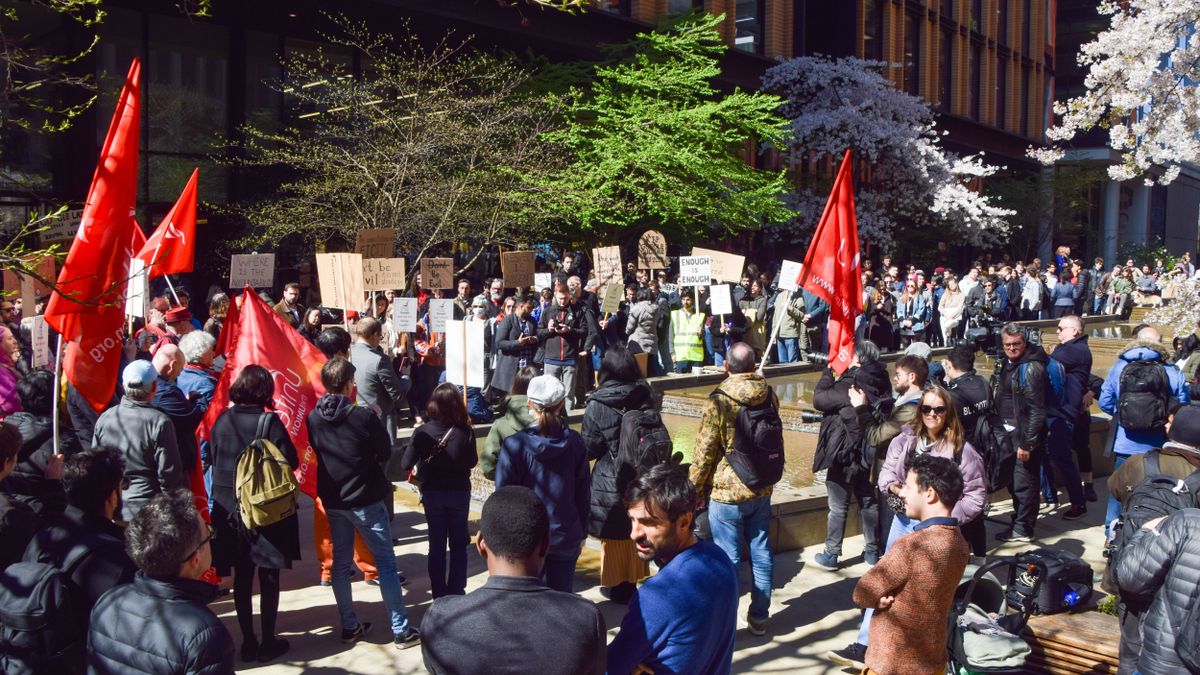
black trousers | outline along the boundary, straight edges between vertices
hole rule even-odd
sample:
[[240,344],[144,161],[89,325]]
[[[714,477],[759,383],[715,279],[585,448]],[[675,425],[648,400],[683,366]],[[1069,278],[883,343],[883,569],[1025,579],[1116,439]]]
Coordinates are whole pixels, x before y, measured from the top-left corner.
[[1082,473],[1091,473],[1093,469],[1092,455],[1090,451],[1090,411],[1084,410],[1076,421],[1073,429],[1072,446],[1076,456],[1078,469]]
[[1039,507],[1042,464],[1044,460],[1043,452],[1033,452],[1028,460],[1023,462],[1018,459],[1015,464],[1012,482],[1009,486],[1013,504],[1013,533],[1033,536]]

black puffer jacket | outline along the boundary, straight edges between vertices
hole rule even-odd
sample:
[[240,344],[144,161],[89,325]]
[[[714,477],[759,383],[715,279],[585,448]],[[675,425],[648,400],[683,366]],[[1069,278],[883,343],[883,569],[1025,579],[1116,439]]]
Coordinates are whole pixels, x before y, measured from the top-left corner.
[[[42,517],[60,516],[66,508],[66,500],[60,480],[47,480],[44,471],[55,455],[51,418],[20,411],[7,417],[4,421],[15,426],[21,434],[23,442],[18,454],[18,462],[12,473],[0,483],[0,488],[12,497],[25,503]],[[72,430],[60,429],[59,451],[67,455],[73,454],[80,449]]]
[[631,467],[618,467],[613,459],[618,449],[623,413],[630,410],[653,407],[651,390],[643,379],[633,383],[605,382],[588,396],[581,432],[587,451],[588,461],[594,460],[588,528],[589,534],[606,539],[627,539],[630,535],[630,524],[622,499],[623,491],[632,478]]
[[[814,457],[813,472],[828,469],[827,480],[845,483],[844,468],[832,461],[839,448],[848,443],[856,446],[861,445],[863,429],[858,412],[850,405],[849,392],[852,385],[856,385],[866,393],[869,404],[874,405],[889,391],[886,366],[880,361],[850,368],[835,381],[832,369],[826,368],[816,386],[813,397],[814,407],[825,414],[819,434],[817,447]],[[863,416],[862,421],[869,424],[869,417]]]
[[[997,412],[1008,421],[1014,421],[1017,428],[1016,442],[1019,448],[1034,453],[1040,452],[1044,449],[1047,432],[1047,385],[1046,365],[1048,358],[1041,346],[1030,344],[1016,362],[1005,359],[1002,367],[994,372],[991,381],[993,404]],[[1019,372],[1023,364],[1028,364],[1023,384]],[[1004,413],[1007,409],[1012,415]],[[1009,400],[1002,401],[1002,396]]]
[[1187,672],[1175,650],[1176,635],[1184,628],[1186,610],[1194,603],[1196,590],[1200,585],[1200,509],[1189,508],[1175,512],[1158,525],[1157,532],[1144,529],[1138,530],[1117,561],[1112,574],[1123,593],[1153,600],[1143,619],[1142,631],[1145,636],[1138,662],[1138,670],[1149,675]]
[[94,610],[88,636],[88,672],[92,675],[143,673],[157,675],[167,673],[182,675],[224,675],[234,673],[234,643],[226,627],[207,606],[216,596],[218,588],[204,581],[177,578],[161,579],[138,573],[132,584],[118,586],[101,597]]

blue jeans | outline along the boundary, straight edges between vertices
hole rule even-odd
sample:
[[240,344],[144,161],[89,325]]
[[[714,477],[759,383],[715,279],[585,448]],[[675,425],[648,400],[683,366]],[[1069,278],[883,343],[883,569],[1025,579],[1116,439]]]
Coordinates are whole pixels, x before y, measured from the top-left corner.
[[568,552],[550,552],[545,559],[542,571],[539,577],[542,583],[553,590],[571,593],[573,589],[573,581],[576,569],[576,564],[581,551],[577,549],[573,554]]
[[799,360],[799,338],[777,338],[777,347],[779,358],[779,363],[793,363]]
[[[429,490],[422,492],[421,499],[424,507],[428,528],[428,540],[429,544],[427,566],[431,582],[431,594],[434,599],[447,595],[464,595],[467,578],[468,548],[469,544],[468,519],[470,500],[470,491],[449,491]],[[449,563],[447,571],[447,544],[449,548]]]
[[[914,532],[919,521],[913,520],[902,514],[895,514],[892,520],[892,524],[887,539],[885,551],[890,549],[894,542],[901,537]],[[870,623],[873,616],[874,608],[866,608],[856,641],[860,644],[867,646]]]
[[388,611],[393,635],[403,635],[409,627],[408,615],[403,601],[403,592],[396,566],[395,555],[391,540],[390,518],[385,504],[381,501],[368,506],[348,509],[326,508],[333,546],[332,575],[333,590],[343,630],[352,630],[359,624],[353,605],[350,578],[353,571],[354,535],[357,530],[373,556],[378,573],[381,595]]
[[770,497],[761,497],[738,504],[729,504],[711,500],[709,506],[709,522],[714,542],[723,550],[737,569],[740,564],[741,545],[744,540],[748,545],[753,582],[750,605],[748,615],[757,620],[765,620],[769,614],[773,577],[773,556],[769,546],[768,533],[771,513],[770,506]]
[[[1120,515],[1122,510],[1122,505],[1111,493],[1108,499],[1105,517],[1105,541],[1108,542],[1113,535],[1113,526]],[[1130,456],[1123,454],[1114,454],[1114,472],[1122,466],[1124,462],[1128,460]]]

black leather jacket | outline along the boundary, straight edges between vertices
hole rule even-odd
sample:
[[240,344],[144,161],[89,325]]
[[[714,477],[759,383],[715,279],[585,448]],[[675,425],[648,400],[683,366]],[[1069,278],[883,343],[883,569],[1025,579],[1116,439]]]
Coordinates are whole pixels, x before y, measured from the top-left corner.
[[[998,413],[1006,408],[1000,401],[1001,396],[1011,397],[1014,416],[1004,421],[1017,427],[1017,447],[1033,453],[1040,452],[1044,449],[1047,432],[1047,407],[1045,390],[1047,386],[1046,365],[1048,358],[1041,346],[1029,344],[1020,358],[1015,362],[1006,359],[1001,369],[994,372],[991,381],[992,397]],[[1020,366],[1028,363],[1023,384],[1019,375]]]

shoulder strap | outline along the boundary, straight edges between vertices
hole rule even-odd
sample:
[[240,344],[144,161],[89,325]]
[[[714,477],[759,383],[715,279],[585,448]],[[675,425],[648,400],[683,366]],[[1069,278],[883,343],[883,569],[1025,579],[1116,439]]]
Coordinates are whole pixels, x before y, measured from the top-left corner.
[[273,415],[273,413],[265,412],[260,415],[257,426],[255,440],[261,439],[265,438],[269,425],[270,419]]
[[1148,451],[1143,456],[1143,468],[1144,478],[1148,478],[1160,475],[1162,473],[1159,460],[1159,453],[1156,451]]

